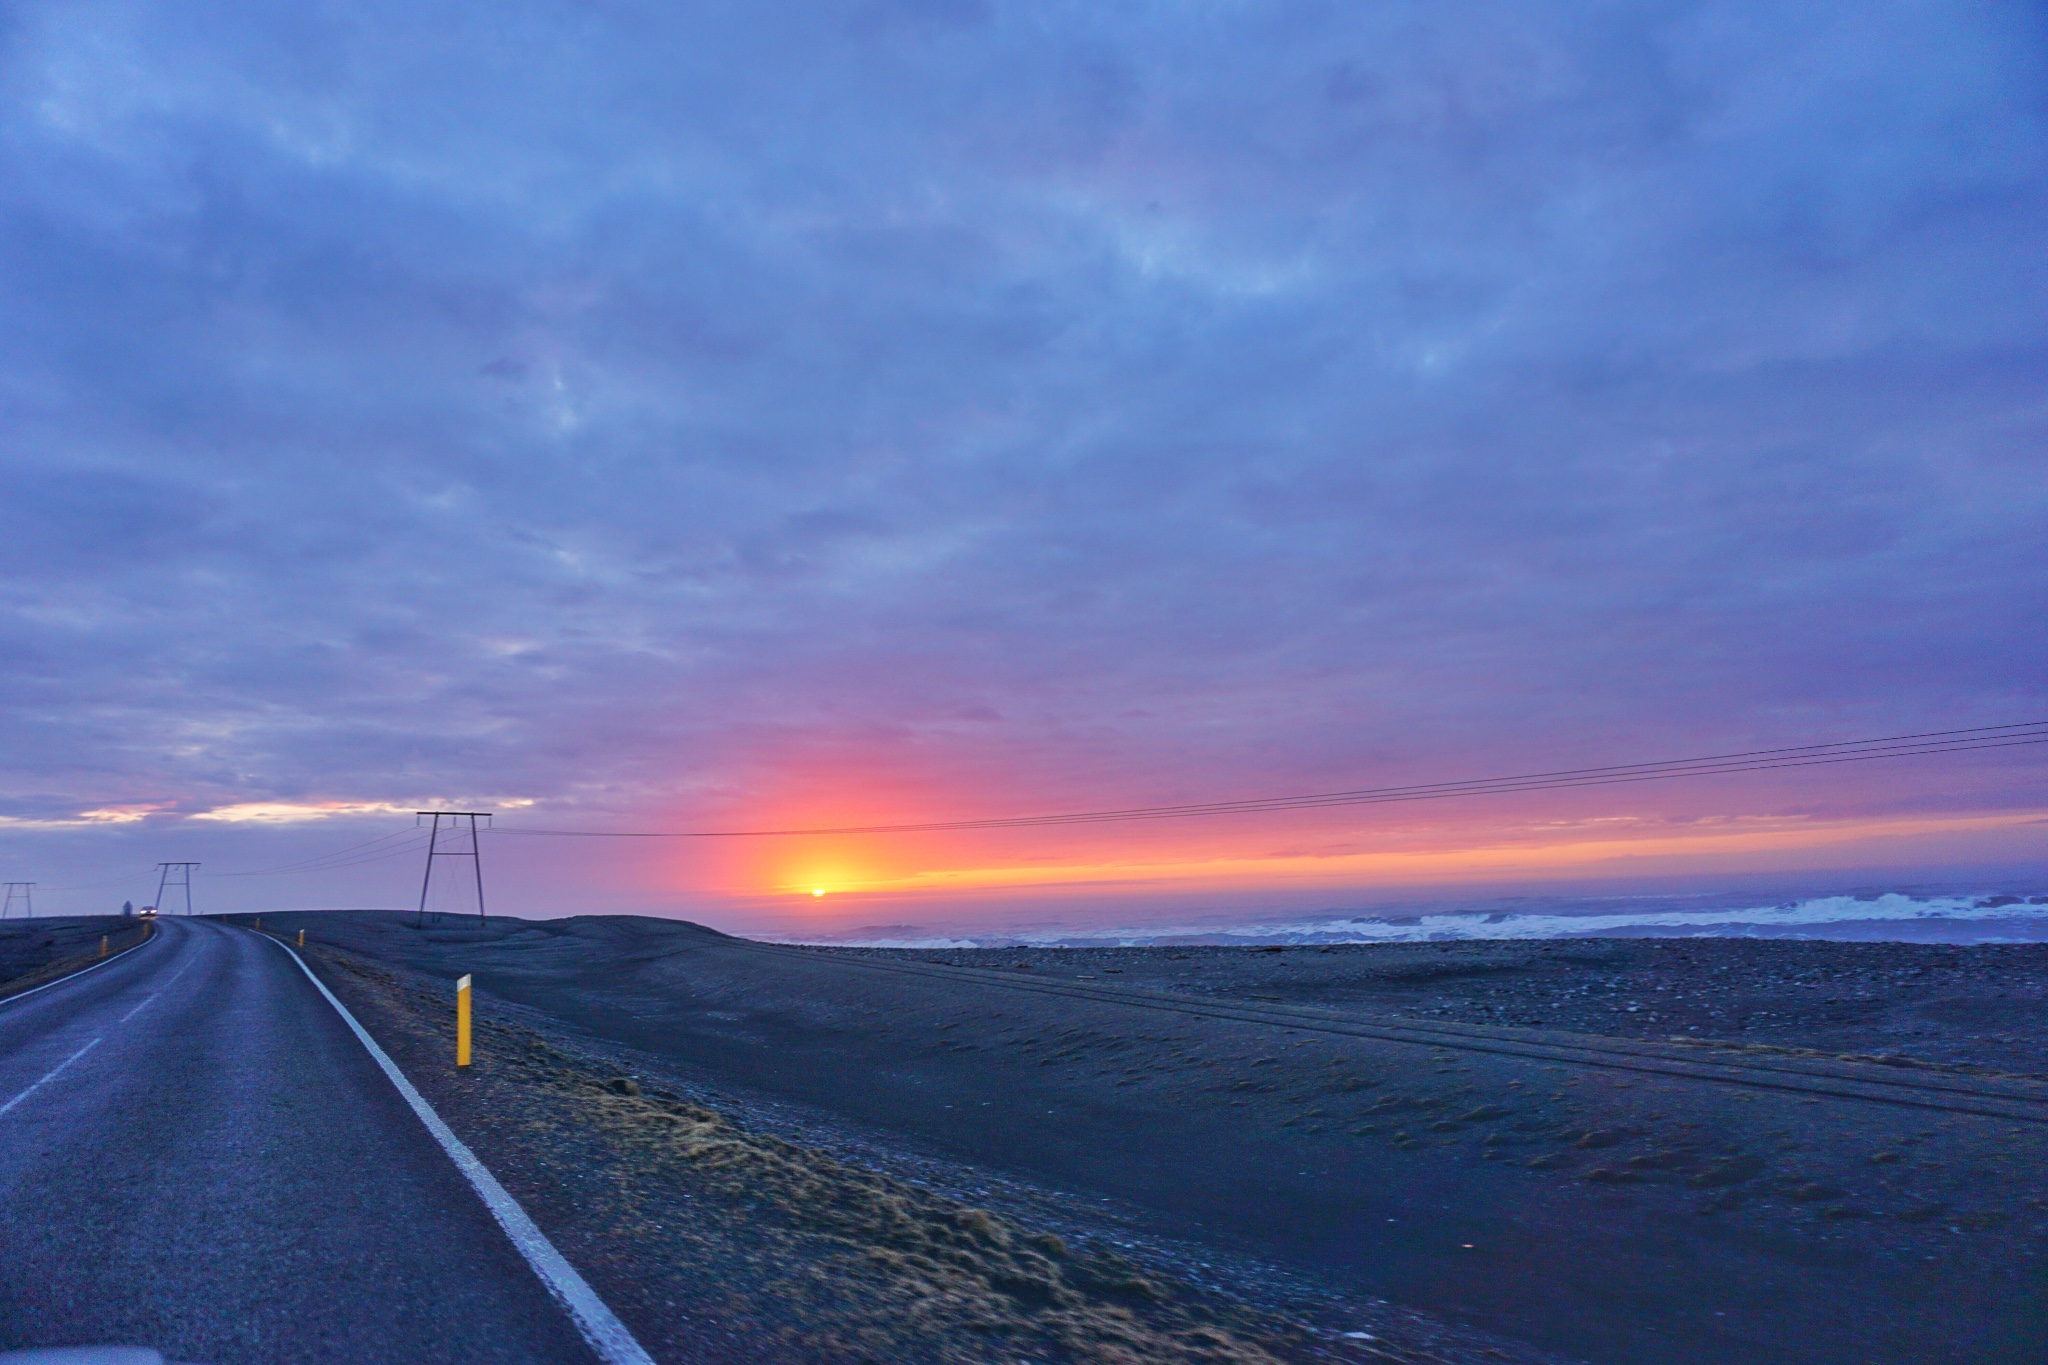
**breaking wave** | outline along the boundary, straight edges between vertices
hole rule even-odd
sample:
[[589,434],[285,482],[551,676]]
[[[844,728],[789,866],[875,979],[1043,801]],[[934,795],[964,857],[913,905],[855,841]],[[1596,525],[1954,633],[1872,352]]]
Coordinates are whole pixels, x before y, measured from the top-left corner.
[[1042,927],[1024,928],[876,925],[829,936],[788,937],[781,941],[852,946],[942,949],[1009,946],[1076,947],[1263,944],[1373,944],[1460,940],[1553,939],[1591,937],[1757,937],[1962,944],[2048,942],[2048,895],[1973,894],[1931,895],[1889,892],[1821,896],[1766,904],[1738,902],[1680,905],[1669,897],[1645,897],[1634,903],[1524,900],[1471,907],[1432,906],[1242,922],[1218,921],[1137,927]]

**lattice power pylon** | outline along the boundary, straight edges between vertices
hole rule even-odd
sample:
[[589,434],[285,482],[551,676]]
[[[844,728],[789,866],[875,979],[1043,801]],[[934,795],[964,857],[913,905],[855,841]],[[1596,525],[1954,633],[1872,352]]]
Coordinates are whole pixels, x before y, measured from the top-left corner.
[[[473,864],[480,922],[485,919],[484,893],[482,880],[478,820],[491,820],[491,812],[417,811],[415,817],[431,817],[433,822],[416,926],[422,926],[436,857],[469,857]],[[444,818],[449,822],[453,847],[443,847],[438,835]],[[460,834],[463,820],[467,821],[467,846],[462,848]]]
[[5,903],[0,905],[0,920],[12,916],[15,904],[19,901],[24,907],[25,917],[33,917],[32,889],[38,883],[30,882],[5,882]]
[[189,917],[193,912],[191,889],[191,871],[201,864],[197,862],[167,862],[158,864],[160,871],[160,884],[155,903],[156,912],[160,915],[165,913],[164,895],[167,887],[182,887],[184,892],[185,915]]

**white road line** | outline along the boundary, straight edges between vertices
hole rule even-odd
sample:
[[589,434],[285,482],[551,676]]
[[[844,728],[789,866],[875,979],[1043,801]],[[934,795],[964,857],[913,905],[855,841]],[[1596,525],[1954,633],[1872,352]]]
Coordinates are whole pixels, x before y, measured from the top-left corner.
[[68,974],[48,983],[0,1000],[0,1008],[12,1004],[42,991],[75,980],[92,971],[108,965],[130,952],[136,950],[161,937],[160,932],[152,931],[148,939],[132,948],[122,950],[90,966]]
[[99,1044],[102,1038],[96,1037],[75,1052],[38,1080],[0,1107],[0,1115],[4,1115],[56,1077],[87,1052]]
[[192,960],[188,959],[186,963],[155,991],[121,1017],[120,1022],[125,1023],[155,1000],[189,969]]
[[651,1357],[581,1276],[554,1247],[515,1200],[462,1141],[450,1129],[345,1006],[320,982],[294,950],[278,939],[268,939],[288,954],[346,1023],[483,1200],[512,1242],[553,1296],[568,1310],[582,1335],[606,1365],[655,1365]]

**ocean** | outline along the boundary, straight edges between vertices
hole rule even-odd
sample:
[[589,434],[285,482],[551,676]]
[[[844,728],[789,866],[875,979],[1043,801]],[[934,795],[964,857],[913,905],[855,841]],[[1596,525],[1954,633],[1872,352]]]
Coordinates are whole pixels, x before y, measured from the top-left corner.
[[1212,913],[1146,923],[1086,924],[1041,917],[1033,921],[866,925],[822,933],[763,935],[779,942],[906,948],[1170,946],[1175,945],[1364,944],[1462,940],[1556,939],[1590,937],[1749,937],[1960,944],[2048,942],[2048,893],[2030,889],[1973,891],[1869,890],[1779,899],[1716,893],[1598,897],[1522,896],[1460,902],[1437,901],[1278,915]]

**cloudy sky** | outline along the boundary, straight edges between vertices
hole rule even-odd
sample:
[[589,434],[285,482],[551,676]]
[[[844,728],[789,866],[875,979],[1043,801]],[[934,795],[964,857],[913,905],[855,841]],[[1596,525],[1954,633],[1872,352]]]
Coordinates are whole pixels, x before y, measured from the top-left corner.
[[[410,903],[415,806],[492,808],[509,828],[677,830],[1003,815],[1469,777],[2042,718],[2048,711],[2048,21],[2027,3],[860,3],[173,4],[7,5],[0,31],[0,861],[59,909],[154,893],[153,861],[199,857],[210,905]],[[492,836],[506,910],[652,909],[744,924],[830,902],[852,916],[1081,898],[1339,901],[1402,882],[1881,868],[1929,874],[2048,863],[2045,749],[1487,802],[1051,833],[640,844]],[[398,833],[322,872],[229,879]]]

